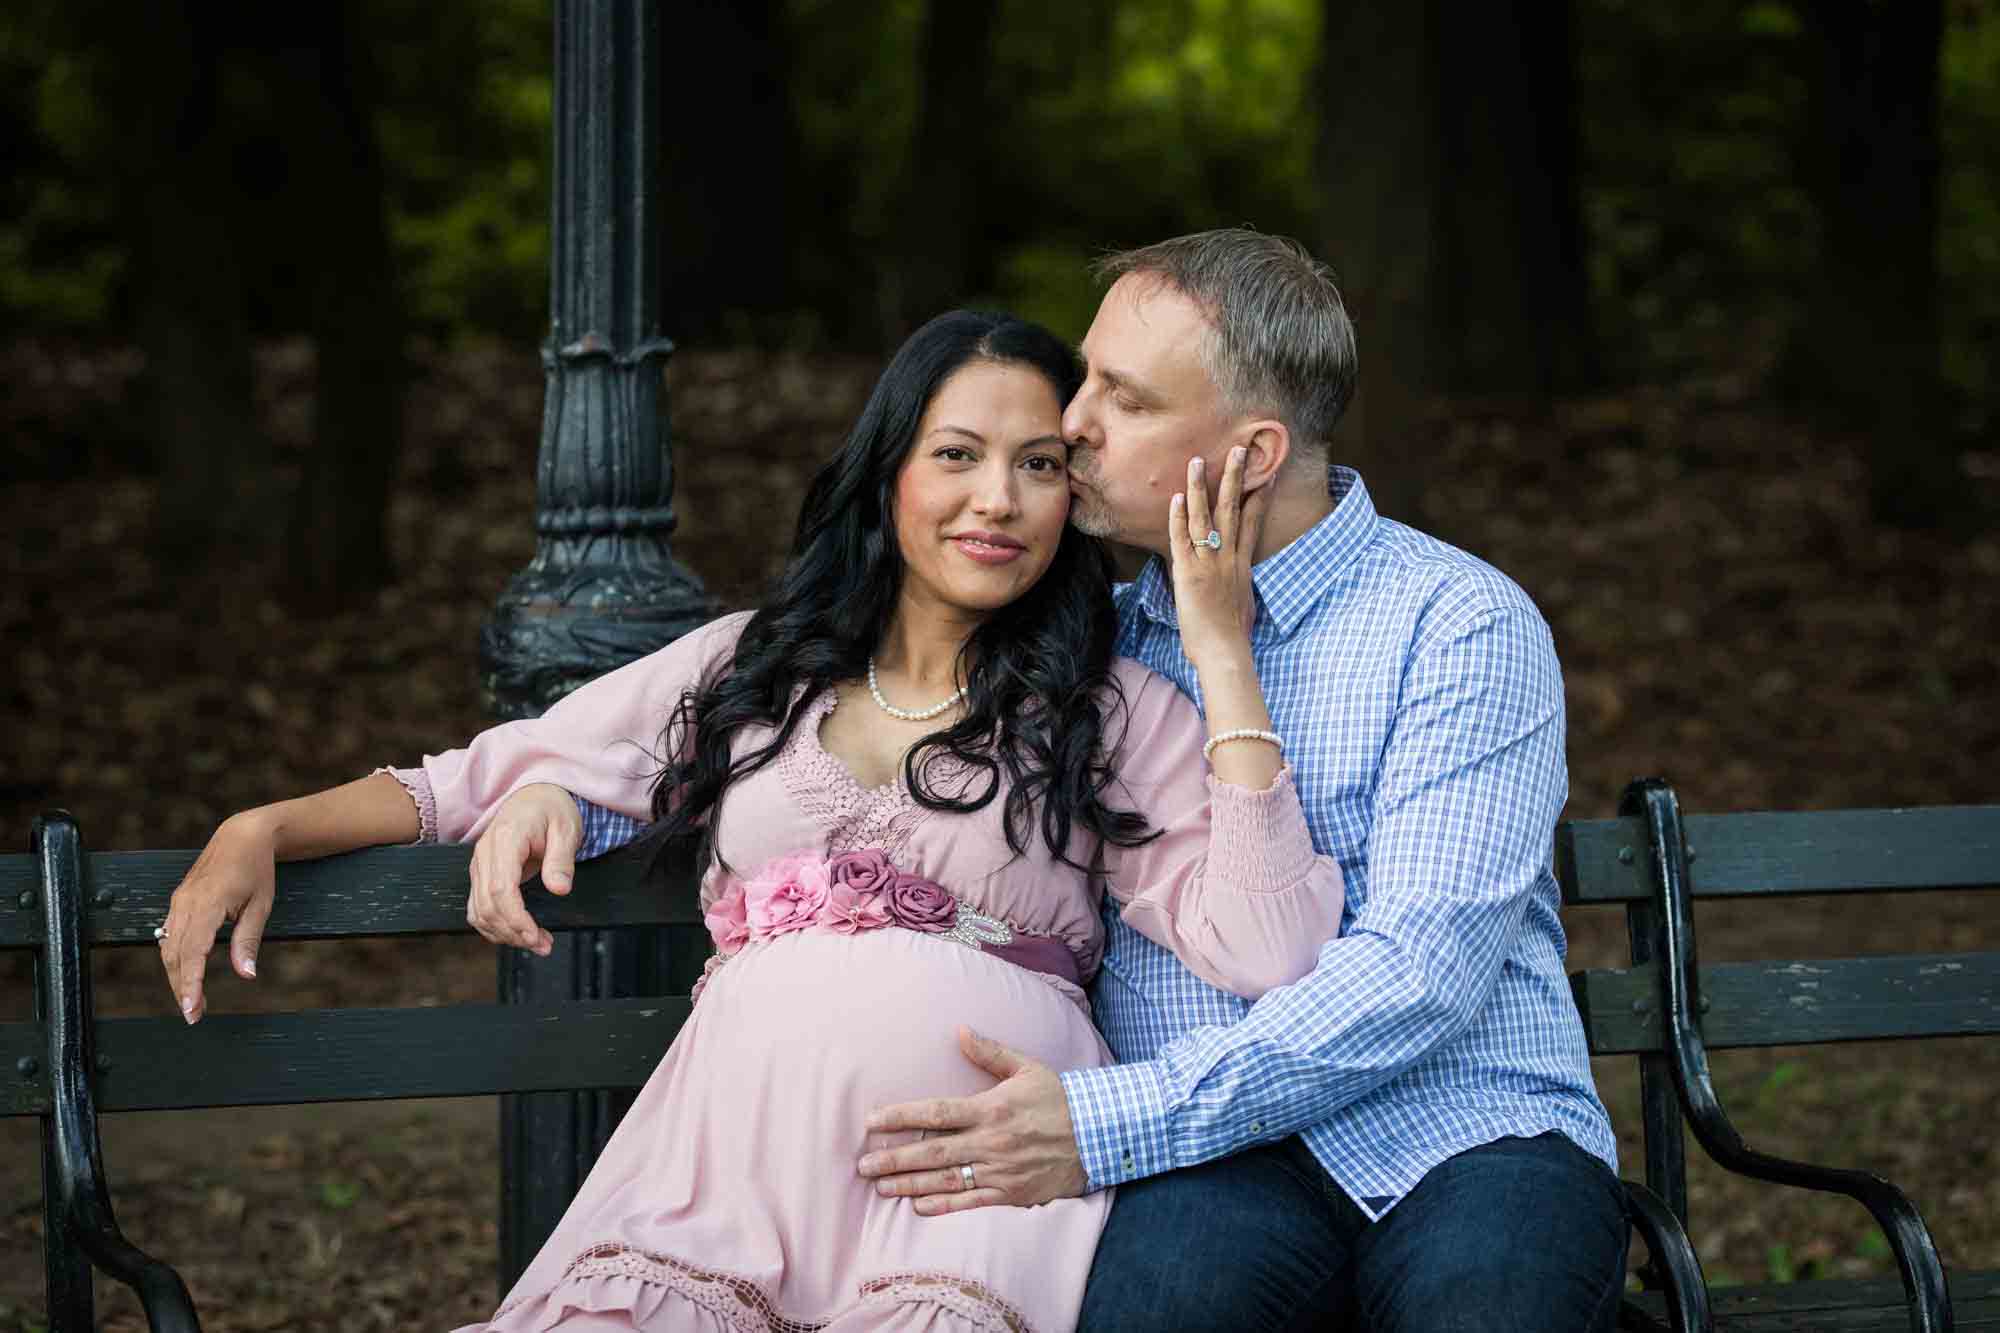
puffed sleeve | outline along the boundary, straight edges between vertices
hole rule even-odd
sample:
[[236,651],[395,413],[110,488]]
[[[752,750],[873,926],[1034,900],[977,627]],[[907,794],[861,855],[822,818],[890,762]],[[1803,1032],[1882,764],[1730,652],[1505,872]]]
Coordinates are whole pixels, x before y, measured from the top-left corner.
[[[1139,848],[1104,847],[1106,888],[1122,906],[1123,920],[1172,952],[1202,980],[1249,998],[1296,980],[1313,969],[1321,946],[1338,934],[1344,899],[1343,877],[1334,858],[1316,854],[1289,767],[1284,768],[1268,790],[1254,791],[1214,779],[1201,753],[1207,727],[1194,706],[1167,678],[1122,661],[1118,674],[1129,708],[1116,760],[1120,780],[1113,785],[1114,802],[1139,813],[1160,835]],[[1120,740],[1114,720],[1110,737]]]
[[658,748],[668,718],[684,693],[731,653],[751,613],[723,617],[646,656],[584,684],[537,718],[508,722],[481,732],[467,747],[424,757],[421,768],[388,770],[402,782],[419,808],[424,841],[464,842],[476,840],[499,805],[516,790],[531,783],[551,782],[598,806],[638,819],[650,819],[652,787],[661,767]]

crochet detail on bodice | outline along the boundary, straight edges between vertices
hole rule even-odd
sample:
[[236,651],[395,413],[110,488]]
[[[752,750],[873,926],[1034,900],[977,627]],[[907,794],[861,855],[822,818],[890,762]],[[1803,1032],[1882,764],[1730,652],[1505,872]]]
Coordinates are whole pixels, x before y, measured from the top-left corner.
[[[829,687],[804,710],[792,739],[774,762],[789,795],[813,820],[828,831],[827,847],[830,853],[877,847],[896,862],[911,833],[933,812],[918,804],[899,774],[895,781],[873,788],[863,787],[846,765],[824,748],[820,738],[820,726],[839,700]],[[970,768],[947,754],[929,761],[928,772],[947,788]]]

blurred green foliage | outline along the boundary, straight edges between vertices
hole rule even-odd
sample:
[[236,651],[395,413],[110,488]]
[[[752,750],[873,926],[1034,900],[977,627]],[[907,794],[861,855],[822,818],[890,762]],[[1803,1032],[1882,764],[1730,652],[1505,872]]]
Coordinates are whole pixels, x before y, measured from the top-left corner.
[[[1316,226],[1321,0],[1083,0],[1066,6],[999,0],[989,86],[964,93],[985,98],[991,217],[980,227],[991,288],[967,296],[1012,306],[1074,336],[1087,322],[1094,298],[1079,269],[1098,251],[1203,226],[1243,222],[1310,237]],[[1815,218],[1798,169],[1809,125],[1798,0],[1576,0],[1582,210],[1595,321],[1613,374],[1629,380],[1771,364],[1815,276]],[[388,165],[390,218],[407,307],[417,328],[535,337],[545,311],[551,39],[547,0],[445,0],[428,5],[363,0],[377,43],[377,130]],[[103,334],[124,322],[129,259],[113,150],[122,129],[103,114],[105,66],[88,40],[32,5],[0,14],[0,136],[13,167],[0,191],[0,326]],[[798,137],[794,270],[812,300],[866,305],[918,198],[905,188],[922,81],[923,0],[787,0],[789,91]],[[1951,0],[1941,61],[1945,161],[1940,236],[1946,376],[1966,398],[1991,399],[2000,304],[2000,0]],[[252,117],[261,101],[254,87],[231,87],[230,102]],[[668,133],[726,134],[726,107],[714,123],[668,126]],[[272,245],[310,248],[310,237],[277,236]]]

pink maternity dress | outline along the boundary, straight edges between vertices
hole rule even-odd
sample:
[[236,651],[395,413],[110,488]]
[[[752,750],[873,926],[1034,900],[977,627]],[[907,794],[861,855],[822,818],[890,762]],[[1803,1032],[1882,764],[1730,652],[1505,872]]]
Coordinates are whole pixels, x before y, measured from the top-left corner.
[[[920,808],[902,783],[866,790],[819,743],[819,725],[834,705],[829,692],[813,705],[782,754],[729,791],[713,829],[725,871],[712,863],[701,893],[719,937],[731,930],[718,900],[781,858],[875,849],[905,875],[950,892],[956,907],[922,929],[823,912],[811,924],[742,940],[706,977],[697,1004],[550,1239],[483,1329],[692,1330],[744,1333],[897,1329],[1059,1330],[1074,1327],[1110,1191],[1031,1208],[988,1207],[937,1218],[918,1217],[907,1199],[882,1199],[856,1171],[871,1107],[926,1097],[976,1094],[994,1081],[962,1058],[954,1032],[962,1023],[1059,1070],[1108,1062],[1078,983],[1094,973],[1102,948],[1095,883],[1049,855],[1038,833],[1020,858],[1006,846],[999,798],[971,816]],[[1134,925],[1214,983],[1251,996],[1305,974],[1341,920],[1342,884],[1336,864],[1314,854],[1288,772],[1264,793],[1228,786],[1206,776],[1201,718],[1168,681],[1124,660],[1115,673],[1128,703],[1113,799],[1165,832],[1144,848],[1102,848],[1103,882]],[[604,806],[645,818],[660,726],[684,690],[729,654],[746,618],[733,615],[579,690],[538,719],[505,724],[399,775],[419,805],[428,838],[473,840],[506,796],[528,782],[554,782]],[[1096,848],[1079,832],[1072,857],[1088,865]]]

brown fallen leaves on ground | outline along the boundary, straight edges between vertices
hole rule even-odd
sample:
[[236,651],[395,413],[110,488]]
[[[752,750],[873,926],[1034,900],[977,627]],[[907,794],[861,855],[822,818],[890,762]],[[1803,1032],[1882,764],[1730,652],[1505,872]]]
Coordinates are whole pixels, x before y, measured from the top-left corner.
[[[1692,811],[1995,801],[2000,735],[2000,537],[1961,542],[1881,530],[1866,520],[1857,442],[1811,431],[1714,386],[1633,391],[1565,404],[1544,420],[1468,410],[1441,415],[1423,446],[1432,527],[1514,575],[1541,604],[1556,634],[1570,694],[1571,815],[1605,815],[1630,776],[1664,773]],[[0,431],[10,569],[0,588],[7,671],[0,674],[0,845],[21,849],[35,810],[69,807],[94,848],[196,846],[227,812],[457,744],[484,724],[473,668],[477,629],[501,584],[529,558],[540,376],[529,351],[476,345],[422,354],[390,520],[399,577],[363,610],[320,621],[290,616],[250,568],[204,581],[167,578],[145,555],[153,484],[118,457],[136,361],[130,353],[20,344],[0,350]],[[213,1330],[446,1327],[493,1305],[495,1136],[489,1102],[118,1117],[106,1133],[120,1219],[133,1238],[183,1269]],[[2000,1042],[1968,1040],[1721,1055],[1715,1076],[1754,1144],[1886,1174],[1915,1194],[1955,1267],[2000,1266],[2000,1179],[1986,1126],[2000,1122]],[[747,605],[778,567],[805,481],[845,434],[876,369],[867,362],[731,351],[681,354],[670,369],[682,524],[674,548],[725,605]],[[1739,1182],[1697,1165],[1692,1181],[1695,1237],[1712,1276],[1735,1281],[1893,1271],[1858,1206]],[[494,960],[483,944],[456,940],[270,948],[255,987],[218,972],[210,982],[217,1009],[442,1003],[490,997]],[[1992,938],[2000,904],[1955,894],[1914,907],[1868,900],[1703,912],[1707,959],[1963,949]],[[33,1122],[0,1122],[0,1330],[37,1327],[42,1307]],[[294,469],[309,416],[310,349],[281,344],[262,355],[259,390],[267,433]],[[150,950],[99,955],[100,1014],[171,1012]],[[1628,1175],[1641,1172],[1631,1062],[1607,1061],[1598,1079],[1620,1129]],[[1572,966],[1622,959],[1623,922],[1602,912],[1572,919]],[[2000,454],[1967,457],[1967,488],[2000,513]],[[106,1285],[99,1304],[105,1328],[142,1328],[131,1299]],[[0,971],[0,1015],[28,1016],[27,973]]]

